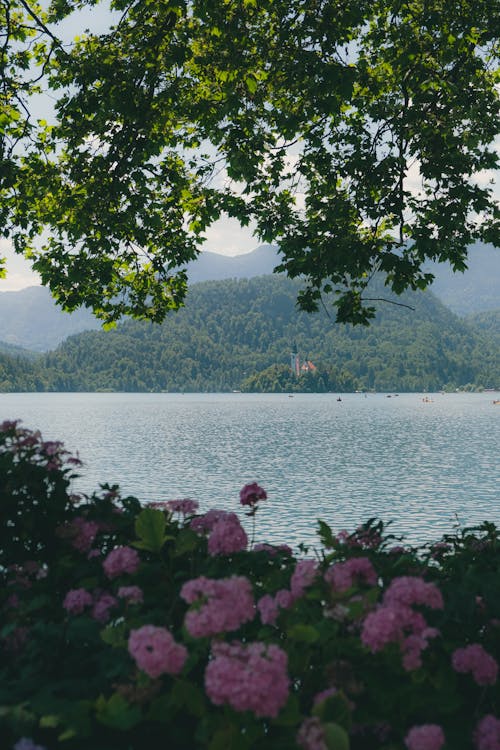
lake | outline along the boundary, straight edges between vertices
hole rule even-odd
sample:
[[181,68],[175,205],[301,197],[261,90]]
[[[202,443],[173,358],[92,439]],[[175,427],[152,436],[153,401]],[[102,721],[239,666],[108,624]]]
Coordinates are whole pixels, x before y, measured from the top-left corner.
[[101,482],[118,483],[125,494],[133,494],[145,501],[190,497],[198,500],[202,511],[215,507],[238,511],[238,492],[244,483],[257,480],[269,493],[257,515],[257,541],[314,543],[316,519],[321,517],[337,531],[345,527],[351,530],[371,516],[394,521],[393,528],[415,543],[435,539],[458,523],[468,525],[488,519],[500,525],[500,407],[492,404],[498,394],[433,394],[427,404],[422,394],[345,394],[338,402],[336,394],[261,395],[257,394],[79,394],[0,394],[0,419],[21,418],[26,427],[40,429],[45,439],[60,439],[85,462],[80,477],[74,484],[75,491],[92,492]]

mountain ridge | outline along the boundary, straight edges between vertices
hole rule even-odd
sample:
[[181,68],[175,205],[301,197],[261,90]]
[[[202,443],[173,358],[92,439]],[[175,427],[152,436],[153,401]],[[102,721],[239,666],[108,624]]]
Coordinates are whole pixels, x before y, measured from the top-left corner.
[[[0,340],[6,344],[40,352],[50,351],[69,336],[87,330],[98,330],[102,325],[87,309],[80,309],[70,315],[59,309],[45,287],[29,287],[17,292],[0,292]],[[447,267],[436,264],[427,268],[436,274],[436,280],[429,289],[455,313],[464,316],[500,308],[500,253],[491,246],[479,244],[471,248],[468,271],[464,274],[454,273]],[[186,266],[190,287],[203,281],[249,278],[271,274],[274,268],[280,262],[279,249],[272,245],[261,245],[251,252],[233,256],[226,256],[205,250],[197,259]]]

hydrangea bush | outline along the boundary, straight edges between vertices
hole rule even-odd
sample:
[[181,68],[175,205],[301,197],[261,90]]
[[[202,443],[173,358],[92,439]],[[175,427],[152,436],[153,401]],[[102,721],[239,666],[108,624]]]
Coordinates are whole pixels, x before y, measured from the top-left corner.
[[[500,695],[497,660],[500,654],[500,536],[492,523],[460,530],[431,545],[413,548],[394,536],[381,521],[371,519],[355,530],[334,532],[325,522],[319,521],[319,544],[295,556],[289,546],[250,542],[237,514],[215,509],[201,515],[192,499],[142,505],[135,497],[122,497],[117,486],[104,485],[92,497],[71,495],[71,481],[80,462],[57,444],[13,421],[0,425],[0,614],[0,736],[5,750],[134,750],[163,747],[173,750],[438,750],[500,750]],[[253,516],[267,496],[254,482],[241,490],[239,503]]]

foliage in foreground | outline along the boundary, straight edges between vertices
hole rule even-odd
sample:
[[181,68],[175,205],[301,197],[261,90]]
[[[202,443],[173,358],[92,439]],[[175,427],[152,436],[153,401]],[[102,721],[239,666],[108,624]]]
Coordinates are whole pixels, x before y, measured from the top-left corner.
[[[70,311],[85,303],[106,323],[130,315],[160,322],[169,310],[181,306],[186,292],[186,264],[197,256],[208,228],[226,215],[253,229],[258,240],[280,244],[280,271],[302,281],[298,302],[304,310],[318,309],[322,294],[337,288],[334,304],[338,321],[367,324],[375,314],[370,279],[380,270],[392,292],[423,288],[433,279],[425,260],[447,261],[456,272],[466,267],[467,247],[477,239],[499,245],[498,207],[491,184],[483,178],[499,164],[494,145],[498,132],[498,10],[496,0],[352,0],[348,1],[257,0],[109,0],[114,25],[99,33],[84,32],[83,23],[71,45],[64,42],[58,23],[81,21],[76,11],[109,6],[96,0],[56,0],[39,4],[30,0],[4,0],[0,5],[0,229],[28,259],[61,305]],[[41,91],[55,101],[51,122],[36,118],[35,96]]]
[[[250,543],[236,514],[213,510],[198,516],[194,500],[180,500],[143,507],[135,497],[121,497],[117,487],[105,485],[91,497],[71,495],[70,482],[79,460],[67,454],[60,443],[44,442],[39,434],[10,421],[0,428],[0,494],[1,498],[0,585],[0,733],[8,750],[87,750],[133,750],[146,747],[193,748],[213,750],[289,749],[318,750],[498,750],[500,746],[500,695],[496,654],[500,653],[500,536],[490,523],[449,535],[431,547],[411,548],[389,533],[383,523],[372,519],[352,533],[334,533],[326,523],[319,522],[320,547],[297,558],[288,547]],[[251,520],[267,494],[255,483],[242,489],[239,499]]]

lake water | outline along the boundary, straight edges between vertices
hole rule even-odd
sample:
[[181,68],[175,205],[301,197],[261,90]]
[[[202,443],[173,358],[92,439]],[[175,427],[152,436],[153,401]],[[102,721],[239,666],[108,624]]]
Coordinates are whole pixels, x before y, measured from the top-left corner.
[[452,529],[457,521],[466,526],[487,519],[500,525],[500,406],[492,403],[498,394],[434,394],[426,404],[422,395],[346,394],[337,402],[337,394],[294,395],[222,394],[0,394],[0,418],[21,418],[26,427],[41,429],[45,439],[62,439],[69,450],[79,453],[85,464],[74,490],[90,492],[102,482],[119,483],[124,493],[135,495],[145,501],[190,497],[198,500],[202,511],[215,507],[238,511],[238,489],[248,481],[258,481],[270,496],[257,515],[257,541],[314,543],[316,519],[323,518],[337,531],[345,527],[351,530],[371,516],[394,521],[393,529],[415,542],[429,541]]

